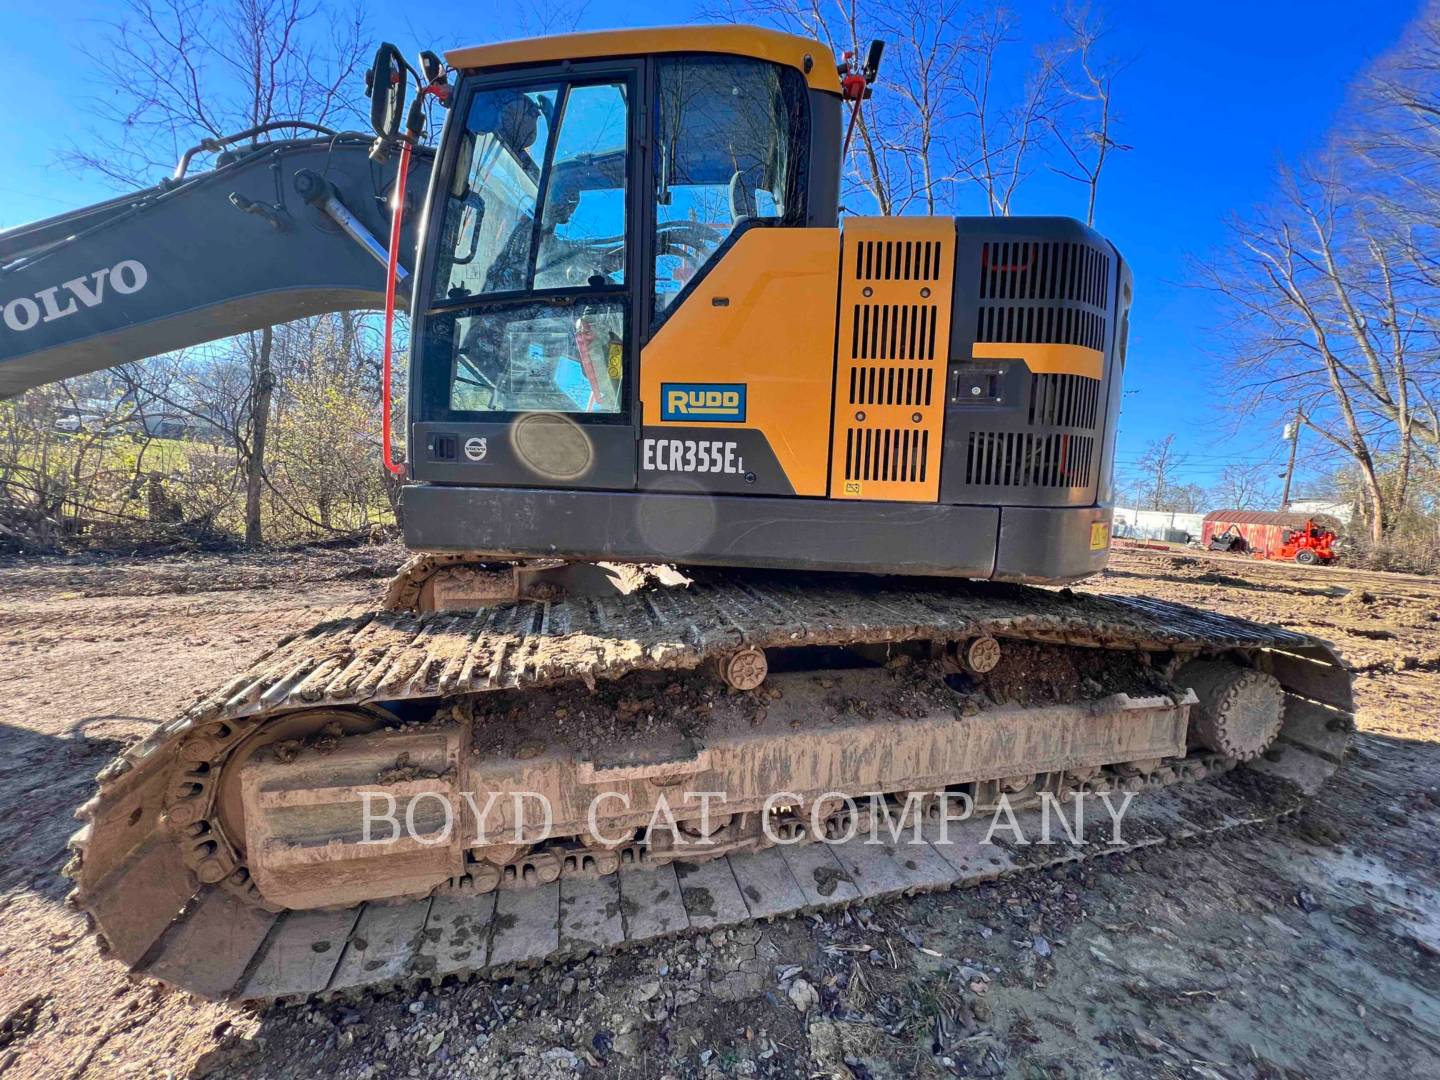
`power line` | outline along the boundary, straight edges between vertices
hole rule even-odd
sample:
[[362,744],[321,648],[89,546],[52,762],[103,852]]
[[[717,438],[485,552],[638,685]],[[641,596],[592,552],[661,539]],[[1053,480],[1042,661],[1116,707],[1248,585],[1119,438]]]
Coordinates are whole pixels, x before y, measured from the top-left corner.
[[[1177,464],[1237,463],[1264,464],[1283,459],[1284,454],[1264,456],[1223,455],[1184,456],[1171,459]],[[1117,453],[1117,458],[1136,461],[1153,460],[1149,455],[1127,452]]]
[[[1244,455],[1238,454],[1216,455],[1196,455],[1184,454],[1175,456],[1181,463],[1190,463],[1214,461],[1266,463],[1277,455]],[[1117,452],[1118,457],[1132,458],[1137,460],[1149,457],[1149,453],[1126,450]]]
[[[1211,463],[1185,463],[1168,465],[1165,471],[1172,472],[1188,471],[1193,472],[1200,471],[1205,472],[1214,471],[1238,464],[1250,465],[1259,468],[1268,468],[1272,466],[1278,469],[1283,469],[1284,461],[1269,461],[1242,463],[1218,461]],[[1123,468],[1143,469],[1145,462],[1117,460],[1116,465]]]
[[76,202],[72,199],[65,199],[54,195],[28,191],[21,188],[0,185],[0,193],[16,195],[33,200],[49,202],[68,207],[72,207]]
[[[1210,467],[1234,464],[1264,467],[1273,464],[1283,464],[1283,459],[1256,460],[1238,459],[1212,459],[1207,461],[1184,461],[1167,463],[1167,468],[1185,468]],[[1119,458],[1119,462],[1131,464],[1154,464],[1143,459],[1133,459]]]

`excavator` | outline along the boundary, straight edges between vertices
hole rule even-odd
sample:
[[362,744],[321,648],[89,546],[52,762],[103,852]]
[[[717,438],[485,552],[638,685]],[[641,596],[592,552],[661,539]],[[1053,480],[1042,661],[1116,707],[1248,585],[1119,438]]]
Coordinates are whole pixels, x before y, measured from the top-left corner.
[[[109,955],[132,971],[216,1000],[270,1001],[498,971],[676,934],[977,881],[1290,814],[1336,769],[1354,724],[1349,672],[1327,644],[1307,635],[1150,599],[1075,593],[1064,586],[1102,571],[1109,552],[1115,444],[1133,289],[1132,270],[1111,243],[1078,221],[1052,217],[868,217],[840,212],[842,152],[878,76],[882,48],[837,59],[814,39],[731,25],[580,33],[423,54],[416,66],[385,45],[368,75],[374,133],[252,130],[201,144],[156,187],[0,235],[0,394],[291,319],[350,308],[410,311],[405,461],[394,460],[387,331],[384,462],[403,477],[400,522],[412,556],[375,609],[340,612],[279,644],[108,765],[72,842],[74,895]],[[1094,796],[1134,797],[1121,835],[1082,827],[1058,845],[986,843],[985,814],[1006,805],[1031,818]],[[423,134],[429,114],[444,116],[433,148]]]

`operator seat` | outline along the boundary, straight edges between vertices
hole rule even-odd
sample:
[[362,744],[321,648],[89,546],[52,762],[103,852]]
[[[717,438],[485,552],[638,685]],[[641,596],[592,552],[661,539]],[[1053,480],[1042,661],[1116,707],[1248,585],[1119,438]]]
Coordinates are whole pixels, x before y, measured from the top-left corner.
[[741,169],[734,173],[729,184],[729,202],[733,225],[758,217],[758,204],[755,186],[747,174],[754,171]]

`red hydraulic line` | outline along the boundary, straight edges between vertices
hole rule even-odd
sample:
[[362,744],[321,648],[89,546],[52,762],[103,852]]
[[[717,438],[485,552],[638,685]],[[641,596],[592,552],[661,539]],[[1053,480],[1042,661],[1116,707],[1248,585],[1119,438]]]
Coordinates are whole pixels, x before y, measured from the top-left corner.
[[382,374],[382,444],[384,465],[390,473],[400,476],[406,475],[406,466],[394,461],[391,450],[392,408],[391,386],[393,353],[393,337],[399,252],[404,209],[406,182],[411,153],[410,141],[402,141],[398,165],[388,252]]

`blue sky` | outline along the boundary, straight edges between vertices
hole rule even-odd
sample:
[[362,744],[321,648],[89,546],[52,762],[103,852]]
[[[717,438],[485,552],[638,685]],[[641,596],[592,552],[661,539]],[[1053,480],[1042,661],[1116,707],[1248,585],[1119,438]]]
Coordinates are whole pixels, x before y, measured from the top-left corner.
[[[1278,163],[1299,159],[1322,146],[1357,74],[1394,44],[1419,7],[1413,0],[1178,4],[1114,0],[1101,5],[1111,26],[1110,50],[1134,58],[1118,85],[1119,138],[1135,149],[1112,160],[1102,184],[1096,224],[1134,265],[1137,289],[1120,445],[1120,468],[1136,459],[1148,440],[1172,433],[1189,458],[1182,479],[1208,485],[1226,463],[1283,459],[1278,425],[1250,424],[1240,429],[1226,416],[1212,374],[1216,360],[1206,346],[1218,319],[1211,296],[1186,287],[1187,263],[1223,244],[1225,217],[1268,200]],[[0,46],[16,92],[4,98],[5,122],[0,128],[0,226],[12,225],[103,198],[112,192],[100,180],[68,171],[56,162],[58,152],[85,135],[89,93],[81,49],[117,5],[89,0],[67,0],[63,8],[21,0],[0,0]],[[407,49],[514,36],[516,25],[495,22],[493,5],[443,5],[437,8],[379,0],[366,5],[372,29]],[[691,0],[670,3],[591,0],[579,21],[582,29],[685,22]],[[1078,188],[1041,171],[1021,190],[1017,213],[1083,213]],[[1013,2],[1026,30],[1053,26],[1054,3]],[[531,10],[545,10],[545,0],[531,0]],[[473,12],[473,33],[467,33],[466,12]]]

